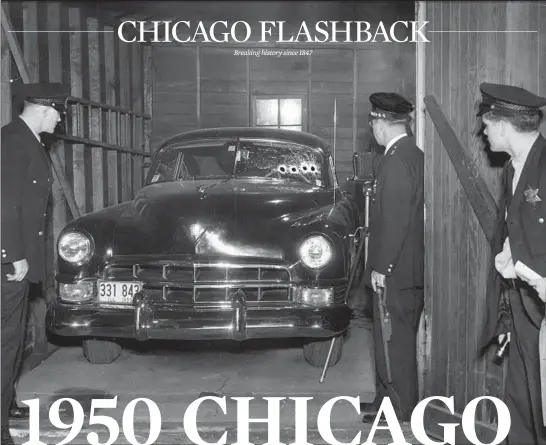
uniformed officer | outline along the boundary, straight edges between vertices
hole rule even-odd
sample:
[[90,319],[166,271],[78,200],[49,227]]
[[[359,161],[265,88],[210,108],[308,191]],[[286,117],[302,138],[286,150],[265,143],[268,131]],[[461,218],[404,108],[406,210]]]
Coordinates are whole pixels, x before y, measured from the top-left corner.
[[[543,425],[541,405],[539,354],[539,330],[545,313],[546,287],[546,141],[539,129],[544,114],[540,108],[546,106],[546,98],[540,97],[522,88],[508,85],[484,83],[481,85],[482,99],[478,113],[484,125],[484,131],[493,152],[506,152],[510,157],[503,170],[503,191],[500,208],[501,213],[494,246],[494,265],[500,286],[491,286],[493,293],[489,293],[485,345],[496,339],[501,342],[509,338],[508,357],[509,362],[505,391],[505,401],[511,413],[511,428],[508,438],[510,444],[546,444],[546,429]],[[522,264],[535,272],[535,277],[521,269]]]
[[46,211],[52,183],[50,164],[40,137],[41,133],[52,134],[65,111],[69,90],[68,86],[52,83],[24,84],[24,108],[19,117],[1,128],[1,253],[2,265],[1,320],[2,444],[14,443],[9,431],[9,412],[13,397],[14,383],[20,368],[26,323],[27,294],[30,282],[45,281],[45,253],[44,230]]
[[418,390],[416,340],[419,322],[424,302],[423,291],[424,267],[424,155],[407,131],[414,105],[397,93],[376,93],[369,96],[372,107],[369,117],[370,124],[377,142],[386,148],[377,165],[376,189],[371,208],[369,247],[366,275],[368,282],[376,292],[380,286],[387,289],[386,307],[391,317],[392,334],[389,343],[389,353],[392,375],[392,384],[388,384],[386,377],[386,365],[378,314],[377,293],[374,294],[374,324],[373,328],[376,369],[376,397],[373,404],[362,406],[363,422],[373,422],[384,397],[390,397],[400,421],[408,421],[418,400]]

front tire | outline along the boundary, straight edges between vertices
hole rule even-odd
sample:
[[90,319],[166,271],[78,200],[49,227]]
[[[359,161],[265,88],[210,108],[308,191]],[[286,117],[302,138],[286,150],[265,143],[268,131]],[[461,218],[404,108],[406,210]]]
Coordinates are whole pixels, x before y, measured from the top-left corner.
[[[332,338],[324,340],[313,341],[304,345],[303,348],[303,353],[306,361],[314,367],[324,367],[331,344]],[[336,365],[340,360],[342,356],[344,340],[343,334],[336,337],[336,339],[330,359],[329,366],[332,367]]]
[[115,342],[104,340],[91,339],[93,340],[83,340],[83,354],[88,361],[93,364],[107,364],[111,363],[117,359],[121,352],[121,345]]

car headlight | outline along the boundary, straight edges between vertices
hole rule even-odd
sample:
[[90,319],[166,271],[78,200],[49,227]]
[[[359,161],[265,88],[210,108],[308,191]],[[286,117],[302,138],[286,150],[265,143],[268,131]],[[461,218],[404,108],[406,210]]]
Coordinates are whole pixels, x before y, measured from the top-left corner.
[[318,269],[324,267],[332,259],[332,247],[329,241],[324,236],[316,235],[317,236],[312,236],[304,240],[301,245],[299,250],[299,254],[302,261],[307,267]]
[[66,261],[73,264],[78,265],[84,264],[86,262],[91,258],[93,251],[92,240],[86,235],[80,232],[69,232],[61,236],[58,243],[58,254]]

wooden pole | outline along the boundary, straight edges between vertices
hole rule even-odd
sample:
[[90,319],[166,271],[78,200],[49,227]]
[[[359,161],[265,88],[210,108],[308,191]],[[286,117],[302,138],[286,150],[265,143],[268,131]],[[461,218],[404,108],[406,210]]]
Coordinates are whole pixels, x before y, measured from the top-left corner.
[[[424,99],[426,87],[426,66],[425,62],[426,52],[426,43],[418,41],[416,45],[416,92],[415,115],[416,145],[424,151],[425,143],[425,108]],[[427,323],[428,311],[428,306],[421,314],[417,339],[418,386],[420,399],[424,398],[426,384],[428,359],[430,355],[431,337],[431,333]],[[416,15],[418,23],[422,23],[426,21],[426,3],[423,1],[415,1]],[[426,202],[424,207],[425,221],[425,225],[427,220]]]
[[443,144],[451,160],[458,177],[466,193],[470,203],[475,213],[487,239],[490,245],[492,245],[495,231],[498,209],[495,200],[486,185],[470,155],[467,151],[461,144],[442,111],[436,100],[433,96],[426,96],[424,99],[427,109]]
[[546,313],[545,317],[542,321],[541,326],[539,333],[539,349],[540,371],[541,393],[542,409],[543,425],[546,426]]
[[[18,68],[21,79],[25,84],[31,82],[28,72],[22,53],[21,49],[13,32],[13,28],[8,14],[5,8],[5,4],[2,4],[2,25],[12,54]],[[55,157],[51,157],[49,152],[46,152],[54,168],[54,171],[60,183],[70,209],[74,218],[80,217],[81,214],[76,204],[67,180],[59,160]]]

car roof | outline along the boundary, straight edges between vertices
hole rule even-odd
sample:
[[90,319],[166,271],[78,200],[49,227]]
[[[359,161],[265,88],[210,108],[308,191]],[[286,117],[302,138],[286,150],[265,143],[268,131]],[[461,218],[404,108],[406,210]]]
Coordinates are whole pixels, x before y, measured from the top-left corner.
[[213,138],[233,138],[237,137],[252,138],[263,138],[280,140],[297,143],[319,149],[326,155],[329,151],[328,144],[321,138],[315,135],[301,131],[287,130],[273,128],[251,127],[221,127],[217,128],[209,128],[189,131],[175,135],[162,142],[158,148],[158,151],[169,145],[194,140]]

